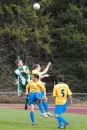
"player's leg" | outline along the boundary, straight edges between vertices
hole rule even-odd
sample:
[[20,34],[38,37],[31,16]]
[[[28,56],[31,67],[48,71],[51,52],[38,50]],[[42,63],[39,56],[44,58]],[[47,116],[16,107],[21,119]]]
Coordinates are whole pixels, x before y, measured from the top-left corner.
[[18,103],[22,102],[23,101],[22,96],[23,91],[22,90],[18,90]]
[[41,92],[37,93],[36,97],[38,102],[39,101],[41,101],[36,104],[38,105],[40,112],[40,114],[45,117],[49,117],[44,113],[42,101],[42,93]]
[[32,125],[36,124],[35,123],[34,114],[34,104],[30,104],[30,118],[32,122]]
[[48,116],[44,113],[42,101],[38,104],[38,106],[40,111],[40,115],[47,118]]
[[22,90],[18,90],[18,97],[21,97],[23,93],[23,91]]
[[59,124],[59,128],[62,128],[62,123],[64,123],[64,127],[65,129],[68,124],[69,124],[67,120],[66,120],[60,115],[59,114],[56,118],[58,119]]
[[29,109],[28,108],[28,96],[26,94],[25,99],[25,110]]
[[22,99],[22,97],[21,97],[23,93],[23,90],[21,88],[21,84],[19,84],[18,87],[18,94],[17,92],[19,103]]
[[37,99],[36,101],[36,96],[37,92],[33,92],[35,93],[29,93],[28,96],[28,102],[30,106],[30,118],[32,122],[32,126],[33,125],[35,124],[34,111],[34,104],[35,106]]
[[44,93],[45,92],[41,91],[42,97],[42,103],[46,112],[45,116],[46,115],[52,117],[54,116],[50,113],[47,100],[45,99],[44,98]]
[[34,115],[34,105],[38,102],[36,101],[41,100],[41,96],[40,93],[36,92],[32,93],[31,92],[28,96],[30,107],[30,118],[32,122],[32,126],[33,125],[35,124]]
[[55,105],[54,114],[55,114],[55,118],[58,120],[59,126],[58,126],[60,129],[63,128],[62,125],[62,123],[64,123],[64,127],[65,129],[68,124],[69,124],[67,120],[62,117],[61,114],[65,112],[66,108],[66,103],[63,105]]
[[54,116],[50,113],[47,100],[42,99],[44,100],[42,102],[46,112],[46,116],[47,115],[51,117],[52,117]]
[[[26,94],[25,99],[25,110],[29,109],[28,108],[28,96]],[[27,89],[26,88],[26,84],[24,87],[23,85],[23,90]]]
[[60,114],[59,110],[60,112],[59,108],[61,108],[57,105],[55,105],[54,111],[55,117],[58,121],[58,128],[62,129],[63,128],[62,123],[62,122],[59,118],[59,112]]
[[[18,96],[20,101],[21,98],[20,97],[22,96],[24,89],[25,91],[25,86],[24,86],[21,84],[19,84],[18,89]],[[28,107],[27,103],[28,105],[28,99],[26,95],[25,100],[25,104],[24,108],[26,111]]]
[[54,116],[50,113],[47,100],[45,99],[44,98],[44,93],[42,92],[41,91],[42,95],[42,103],[46,112],[46,115],[52,117]]

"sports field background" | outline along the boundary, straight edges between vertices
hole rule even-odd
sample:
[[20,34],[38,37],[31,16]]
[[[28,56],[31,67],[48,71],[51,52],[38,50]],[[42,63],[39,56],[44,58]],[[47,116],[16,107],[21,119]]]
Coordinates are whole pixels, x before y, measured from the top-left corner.
[[[18,129],[23,130],[58,130],[58,126],[57,119],[53,118],[55,117],[50,117],[46,118],[41,116],[37,107],[36,105],[35,109],[36,107],[35,112],[35,123],[37,123],[33,126],[31,123],[30,116],[29,118],[29,113],[30,111],[28,107],[28,110],[24,110],[24,104],[0,104],[0,130],[20,130]],[[87,106],[68,106],[67,111],[67,112],[61,115],[69,121],[69,127],[68,125],[67,130],[87,130]],[[49,107],[52,114],[53,114],[53,105],[49,105],[51,106]]]
[[[47,118],[40,116],[40,113],[37,106],[35,106],[35,119],[36,123],[33,127],[31,124],[31,121],[29,115],[30,109],[28,106],[28,110],[24,110],[24,107],[25,95],[22,96],[21,100],[18,100],[17,95],[18,94],[8,93],[0,94],[0,130],[34,130],[58,130],[58,125],[57,120],[53,117],[49,117]],[[67,107],[67,109],[66,113],[63,114],[63,117],[67,119],[69,122],[69,127],[68,125],[67,130],[87,130],[87,96],[86,94],[73,94],[73,103],[72,105]],[[47,94],[49,105],[49,109],[52,114],[53,114],[54,108],[54,100],[52,96],[52,94]]]

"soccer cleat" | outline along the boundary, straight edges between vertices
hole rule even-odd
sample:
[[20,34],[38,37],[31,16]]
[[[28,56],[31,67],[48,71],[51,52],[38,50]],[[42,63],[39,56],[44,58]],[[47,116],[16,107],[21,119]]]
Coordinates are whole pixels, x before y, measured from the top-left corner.
[[40,113],[41,117],[43,113]]
[[65,128],[69,125],[68,121],[65,125],[64,123],[64,129],[67,129]]
[[47,112],[46,115],[52,117],[54,116],[49,112]]
[[33,125],[35,125],[34,121],[32,124]]
[[40,113],[40,115],[47,118],[48,116],[44,113]]
[[26,103],[25,105],[25,109],[26,111],[28,107]]
[[60,127],[58,126],[59,129],[63,129],[63,127]]

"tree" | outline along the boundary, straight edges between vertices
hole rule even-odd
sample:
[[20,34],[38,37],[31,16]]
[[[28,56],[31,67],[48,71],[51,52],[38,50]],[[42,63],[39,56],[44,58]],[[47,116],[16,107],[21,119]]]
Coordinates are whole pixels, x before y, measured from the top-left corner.
[[[86,84],[86,79],[87,71],[86,73],[87,43],[87,27],[86,29],[87,23],[87,15],[86,17],[87,11],[87,4],[86,0],[77,1],[73,0],[74,1],[68,0],[37,0],[12,0],[7,0],[9,1],[4,0],[0,2],[0,44],[1,52],[0,50],[1,76],[1,82],[5,80],[7,82],[3,82],[3,86],[7,86],[4,84],[8,84],[8,88],[10,85],[10,89],[13,89],[11,83],[14,87],[13,78],[13,72],[16,67],[14,64],[14,62],[17,58],[19,55],[23,60],[23,61],[31,67],[35,63],[39,63],[44,66],[49,60],[51,60],[53,64],[52,68],[49,72],[51,75],[50,79],[49,79],[51,83],[56,79],[56,75],[60,73],[64,74],[66,77],[68,83],[73,85],[72,87],[73,91],[77,90],[78,87],[80,92],[81,91],[83,90],[77,84],[82,84],[85,88]],[[33,5],[35,2],[39,2],[41,7],[40,10],[35,10],[33,9]],[[9,79],[8,80],[7,75],[9,75]],[[77,85],[73,82],[76,81]],[[71,60],[73,61],[75,62],[71,62]],[[52,85],[51,88],[52,90]]]

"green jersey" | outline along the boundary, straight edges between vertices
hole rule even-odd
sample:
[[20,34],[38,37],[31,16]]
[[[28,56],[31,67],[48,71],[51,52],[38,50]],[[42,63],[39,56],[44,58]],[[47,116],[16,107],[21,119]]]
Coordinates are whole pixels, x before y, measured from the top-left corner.
[[[19,80],[19,84],[22,84],[24,86],[29,82],[30,78],[30,74],[29,67],[28,66],[24,66],[21,68],[17,68],[14,72],[14,74],[15,80]],[[29,74],[24,73],[27,72]]]

